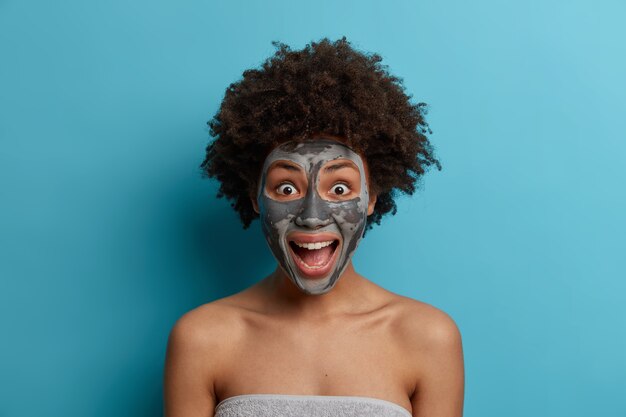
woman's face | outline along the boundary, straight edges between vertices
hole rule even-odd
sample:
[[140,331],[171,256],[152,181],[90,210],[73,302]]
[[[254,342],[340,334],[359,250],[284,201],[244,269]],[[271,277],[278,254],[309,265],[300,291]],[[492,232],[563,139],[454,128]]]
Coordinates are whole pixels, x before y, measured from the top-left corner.
[[264,163],[254,206],[260,215],[263,231],[272,252],[284,270],[297,287],[308,294],[322,294],[331,290],[346,267],[364,233],[367,217],[373,211],[375,198],[369,198],[366,167],[360,156],[339,141],[325,137],[298,142],[287,142],[275,148],[267,157]]

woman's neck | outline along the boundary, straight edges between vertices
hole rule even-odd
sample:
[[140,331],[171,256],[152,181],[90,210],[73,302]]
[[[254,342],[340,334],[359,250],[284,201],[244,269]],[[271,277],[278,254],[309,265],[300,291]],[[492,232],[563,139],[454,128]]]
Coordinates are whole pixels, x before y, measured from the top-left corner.
[[279,265],[276,270],[262,281],[261,285],[271,300],[272,310],[277,314],[284,314],[294,318],[317,321],[356,313],[367,309],[367,305],[373,300],[373,284],[355,271],[352,262],[350,262],[331,290],[324,294],[314,295],[307,294],[298,288],[290,279]]

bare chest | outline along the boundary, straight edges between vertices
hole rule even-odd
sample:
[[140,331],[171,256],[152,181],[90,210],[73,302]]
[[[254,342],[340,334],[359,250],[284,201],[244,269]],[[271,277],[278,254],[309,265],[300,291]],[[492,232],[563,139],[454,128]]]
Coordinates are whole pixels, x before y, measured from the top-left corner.
[[410,400],[415,378],[415,369],[399,335],[394,333],[393,328],[383,323],[353,323],[349,325],[312,328],[305,326],[290,326],[270,324],[251,323],[225,359],[223,368],[215,384],[218,401],[235,395],[259,393],[314,395],[364,396],[385,399],[410,408]]

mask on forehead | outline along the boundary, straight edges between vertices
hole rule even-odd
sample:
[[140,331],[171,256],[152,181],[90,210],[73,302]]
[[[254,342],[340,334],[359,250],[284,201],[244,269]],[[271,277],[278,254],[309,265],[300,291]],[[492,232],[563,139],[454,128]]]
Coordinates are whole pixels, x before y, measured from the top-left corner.
[[[257,194],[257,199],[263,232],[274,256],[295,285],[307,294],[322,294],[331,290],[347,266],[365,231],[369,198],[364,167],[360,156],[343,144],[329,139],[315,139],[302,142],[287,142],[274,149],[265,160]],[[306,189],[299,189],[299,197],[288,199],[272,196],[266,186],[268,172],[276,161],[285,161],[300,168],[306,177]],[[353,196],[340,197],[340,184],[332,185],[335,192],[330,199],[326,189],[320,189],[320,176],[330,175],[325,168],[338,164],[334,160],[343,160],[358,169],[360,180],[359,193]],[[290,185],[281,185],[286,190]]]

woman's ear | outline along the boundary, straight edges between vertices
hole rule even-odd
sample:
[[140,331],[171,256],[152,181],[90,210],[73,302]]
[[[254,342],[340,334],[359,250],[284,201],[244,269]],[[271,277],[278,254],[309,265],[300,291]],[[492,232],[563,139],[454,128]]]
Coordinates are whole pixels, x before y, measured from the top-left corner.
[[258,203],[254,195],[254,194],[251,193],[250,196],[251,201],[254,211],[258,214],[260,214],[259,207],[258,208]]
[[363,165],[366,178],[366,186],[368,191],[369,199],[368,204],[367,215],[369,216],[373,213],[377,199],[377,187],[371,182],[371,178],[369,169],[369,165],[364,157],[362,157]]
[[376,194],[372,194],[369,198],[367,214],[368,216],[372,214],[374,210],[377,199],[377,195]]

